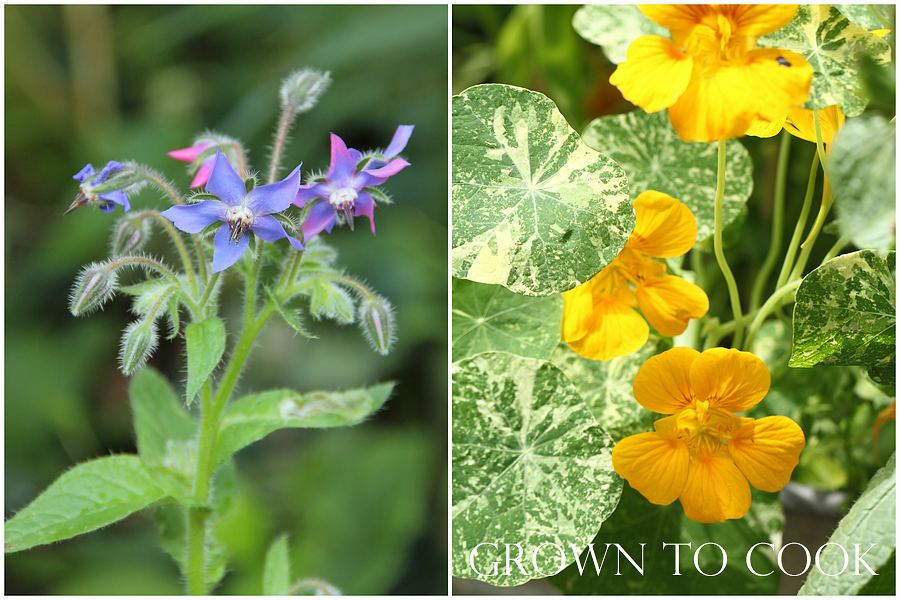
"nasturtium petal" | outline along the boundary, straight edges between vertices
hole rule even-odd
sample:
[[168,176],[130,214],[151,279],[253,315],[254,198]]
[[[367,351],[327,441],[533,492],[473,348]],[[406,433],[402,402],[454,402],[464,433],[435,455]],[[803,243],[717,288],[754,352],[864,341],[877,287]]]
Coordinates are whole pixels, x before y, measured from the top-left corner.
[[[621,494],[622,482],[612,470],[612,441],[596,422],[572,384],[559,369],[547,362],[500,353],[485,353],[453,364],[453,417],[452,560],[454,576],[510,587],[541,575],[530,569],[527,575],[514,568],[507,574],[502,566],[491,576],[491,564],[504,558],[506,542],[519,544],[530,563],[531,553],[543,544],[559,544],[568,549],[573,545],[580,551],[593,539],[605,519],[611,514]],[[545,574],[557,573],[561,567],[558,552],[538,553],[537,568]],[[481,543],[496,544],[479,547],[474,561],[477,573],[468,565],[471,552]],[[569,552],[566,564],[575,559]]]
[[453,126],[452,253],[453,275],[482,283],[503,285],[515,293],[543,296],[567,290],[589,279],[615,258],[624,245],[635,223],[625,175],[616,162],[586,146],[547,96],[514,86],[491,84],[471,87],[453,99]]
[[591,325],[585,335],[576,340],[567,340],[570,347],[582,356],[595,360],[605,360],[632,353],[644,345],[648,341],[650,330],[645,320],[627,301],[617,297],[602,298],[595,302],[591,318]]
[[692,364],[690,373],[691,385],[696,400],[708,401],[710,408],[718,408],[733,412],[740,412],[750,409],[761,401],[768,392],[771,382],[770,372],[764,362],[751,353],[729,348],[712,348],[704,351]]
[[[815,122],[814,123],[815,114],[813,110],[801,108],[794,108],[789,111],[784,126],[785,130],[797,137],[812,143],[816,143]],[[828,145],[832,143],[838,132],[845,124],[845,117],[837,104],[818,111],[819,115],[820,132],[823,144]]]
[[677,276],[667,275],[639,284],[636,291],[638,305],[649,323],[661,334],[668,337],[673,337],[684,332],[690,319],[700,318],[706,314],[709,308],[708,298],[702,288]]
[[693,247],[697,236],[697,225],[696,220],[687,205],[666,194],[653,190],[648,190],[639,194],[634,201],[636,216],[636,225],[626,246],[649,256],[660,258],[670,258],[684,255]]
[[606,57],[614,64],[623,63],[630,43],[642,35],[667,35],[667,31],[646,18],[635,5],[588,4],[578,9],[573,17],[572,26],[579,35],[588,42],[601,46]]
[[717,453],[692,457],[689,465],[687,480],[680,496],[680,500],[686,517],[701,523],[715,523],[730,519],[739,519],[745,515],[751,504],[751,492],[747,480],[734,463],[725,450]]
[[859,115],[865,108],[867,101],[858,81],[858,62],[860,55],[866,54],[880,64],[888,64],[891,56],[890,45],[864,28],[852,23],[834,5],[800,5],[795,19],[781,29],[758,39],[759,46],[790,50],[804,56],[813,68],[814,74],[808,100],[805,107],[820,109],[833,104],[839,105],[847,117]]
[[610,83],[618,89],[626,100],[648,112],[655,112],[672,106],[688,87],[693,69],[693,59],[682,51],[680,47],[668,38],[652,35],[646,35],[638,38],[629,45],[625,62],[620,64],[610,78]]
[[633,385],[635,399],[646,409],[661,414],[672,414],[689,405],[693,399],[690,377],[691,367],[702,353],[687,347],[676,347],[648,359],[636,374]]
[[[589,124],[583,135],[586,144],[611,157],[624,169],[628,177],[632,197],[636,197],[644,191],[653,190],[670,195],[688,206],[697,222],[697,243],[713,236],[714,226],[713,200],[716,186],[717,152],[716,144],[683,142],[672,128],[665,113],[650,114],[638,110],[623,114],[600,117]],[[753,188],[753,166],[748,152],[738,140],[729,140],[727,144],[726,183],[723,205],[724,224],[732,223],[741,214]]]
[[747,4],[730,6],[731,10],[741,34],[749,36],[758,36],[776,31],[791,22],[797,12],[797,4]]
[[829,180],[840,232],[857,247],[884,251],[894,248],[896,244],[896,207],[895,203],[896,183],[896,126],[880,115],[866,115],[849,121],[839,133],[830,149],[827,164]]
[[613,465],[617,473],[627,480],[629,484],[651,502],[655,504],[666,505],[677,499],[681,494],[686,482],[690,457],[687,445],[673,434],[654,432],[646,432],[627,437],[617,443],[612,452]]
[[547,359],[559,343],[562,315],[562,299],[558,296],[532,297],[515,294],[501,286],[492,286],[454,278],[452,284],[452,355],[454,361],[486,351],[503,351],[520,356]]
[[736,431],[729,447],[731,456],[739,470],[755,488],[768,492],[778,492],[789,482],[791,475],[799,460],[799,455],[805,444],[805,437],[801,428],[792,420],[783,416],[768,416],[747,423]]
[[884,253],[871,250],[863,250],[834,258],[811,272],[804,278],[797,292],[793,315],[793,345],[789,367],[811,367],[819,365],[859,365],[869,367],[889,366],[895,363],[896,298],[895,252]]

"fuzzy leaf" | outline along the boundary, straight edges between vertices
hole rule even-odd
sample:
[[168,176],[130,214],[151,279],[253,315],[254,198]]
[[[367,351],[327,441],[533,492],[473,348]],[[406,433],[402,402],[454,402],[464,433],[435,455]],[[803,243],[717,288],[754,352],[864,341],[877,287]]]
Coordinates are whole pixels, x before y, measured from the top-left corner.
[[589,4],[578,9],[573,18],[572,25],[576,32],[588,42],[601,46],[605,55],[612,63],[617,64],[625,61],[627,49],[631,42],[643,35],[656,35],[668,37],[668,31],[645,17],[635,5]]
[[453,98],[453,128],[452,251],[453,275],[482,283],[502,285],[519,294],[544,296],[573,288],[593,276],[615,258],[624,245],[634,225],[634,212],[628,194],[628,183],[622,170],[613,160],[588,148],[559,112],[552,100],[539,93],[507,85],[491,84],[472,87]]
[[887,64],[891,59],[890,45],[884,40],[872,34],[864,28],[850,22],[835,6],[826,5],[800,5],[796,16],[791,23],[779,30],[759,38],[758,42],[760,46],[786,49],[804,56],[814,69],[813,79],[806,108],[821,109],[834,104],[839,105],[846,116],[851,117],[862,113],[867,103],[858,79],[858,63],[861,55],[866,54],[881,64]]
[[560,340],[562,313],[562,301],[559,296],[531,297],[515,294],[500,286],[492,286],[454,278],[452,284],[452,325],[453,331],[452,354],[454,362],[486,351],[503,351],[519,356],[544,359],[548,358]]
[[358,424],[382,407],[393,389],[394,383],[384,383],[375,386],[336,392],[315,392],[301,393],[286,389],[274,390],[242,397],[228,406],[224,412],[217,450],[217,462],[222,462],[241,449],[263,438],[278,429],[291,428],[327,428],[348,426]]
[[267,296],[274,306],[277,312],[282,318],[295,332],[308,339],[316,339],[317,337],[308,330],[298,311],[291,308],[279,299],[276,293],[271,288],[267,287],[265,289]]
[[[628,175],[631,199],[648,190],[654,190],[668,194],[688,205],[696,218],[698,227],[697,243],[713,236],[714,227],[714,208],[712,200],[715,195],[717,171],[717,143],[684,143],[672,129],[666,112],[651,113],[638,110],[623,114],[606,116],[594,120],[587,127],[583,135],[585,144],[615,159]],[[729,224],[740,216],[753,189],[753,166],[749,153],[738,140],[727,141],[726,186],[723,202],[724,224]]]
[[881,253],[869,250],[862,250],[832,259],[808,274],[803,280],[797,292],[793,315],[793,345],[789,367],[812,367],[818,365],[860,365],[868,367],[880,367],[894,364],[896,311],[895,294],[895,253]]
[[163,499],[166,495],[136,455],[117,455],[100,458],[77,465],[62,475],[34,500],[5,523],[5,552],[15,552],[77,536],[116,522],[135,512]]
[[349,324],[354,322],[355,305],[349,292],[332,280],[331,274],[314,274],[301,280],[302,293],[310,297],[309,311],[315,319],[329,318],[343,324]]
[[224,323],[217,317],[213,316],[199,322],[189,324],[185,330],[185,334],[187,353],[187,378],[185,402],[191,404],[203,385],[212,374],[221,359],[225,349],[226,335]]
[[[863,587],[875,578],[890,577],[885,583],[893,588],[894,578],[892,568],[886,565],[893,555],[896,547],[895,529],[896,517],[896,458],[893,454],[888,463],[875,474],[864,492],[841,521],[828,541],[832,544],[840,545],[848,551],[850,567],[841,574],[827,577],[817,569],[811,570],[803,586],[799,591],[799,595],[849,596],[858,594]],[[831,545],[821,556],[821,569],[830,574],[841,572],[844,556]],[[861,564],[856,574],[854,544],[860,544],[862,554],[871,543],[873,548],[863,556],[865,560],[878,575],[872,576]]]
[[846,237],[858,248],[889,250],[895,246],[896,215],[895,210],[896,176],[895,168],[896,154],[896,126],[877,114],[849,120],[835,138],[828,157],[828,173],[838,218],[838,226],[842,235]]
[[290,574],[290,564],[288,540],[287,535],[281,535],[271,544],[267,552],[263,569],[262,594],[266,596],[288,596],[291,585]]
[[[613,471],[611,461],[612,440],[598,425],[572,384],[559,369],[549,363],[492,351],[458,362],[453,366],[452,547],[453,575],[503,586],[516,585],[542,575],[530,569],[527,575],[514,568],[508,574],[501,568],[495,576],[490,575],[494,561],[504,565],[505,551],[504,542],[519,543],[528,563],[534,551],[544,543],[584,549],[618,503],[623,483]],[[537,555],[538,568],[546,575],[560,571],[560,555],[549,552]],[[484,575],[472,570],[468,564],[469,554],[483,541],[498,546],[481,546],[473,563]],[[575,558],[570,553],[563,567]]]

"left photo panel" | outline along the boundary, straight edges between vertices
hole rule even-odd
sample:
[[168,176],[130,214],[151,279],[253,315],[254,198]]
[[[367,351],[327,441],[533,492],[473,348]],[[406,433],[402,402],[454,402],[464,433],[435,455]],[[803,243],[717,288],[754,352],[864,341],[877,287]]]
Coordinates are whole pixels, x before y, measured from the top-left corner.
[[446,6],[68,6],[5,6],[5,528],[5,593],[16,595],[332,595],[447,595],[448,10]]

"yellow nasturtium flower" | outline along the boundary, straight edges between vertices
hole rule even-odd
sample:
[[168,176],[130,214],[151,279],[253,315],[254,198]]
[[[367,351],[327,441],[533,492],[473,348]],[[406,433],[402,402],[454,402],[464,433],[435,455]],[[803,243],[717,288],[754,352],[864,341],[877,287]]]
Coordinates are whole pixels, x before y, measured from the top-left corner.
[[[783,129],[794,136],[816,144],[816,139],[813,110],[801,108],[793,108],[779,119],[769,122],[758,121],[747,131],[748,135],[765,138],[774,136]],[[838,105],[831,105],[818,111],[823,144],[827,146],[831,144],[838,132],[843,126],[845,122],[845,116]]]
[[648,18],[669,29],[672,39],[651,35],[640,36],[629,45],[625,61],[619,65],[609,80],[627,100],[651,113],[668,108],[672,126],[683,140],[709,142],[745,135],[758,120],[768,123],[783,118],[789,109],[803,105],[807,98],[812,79],[813,69],[801,55],[782,49],[756,47],[757,37],[780,29],[794,18],[798,5],[712,5],[641,5],[640,9]]
[[767,394],[770,384],[770,374],[765,364],[752,353],[722,348],[712,348],[701,353],[690,348],[676,347],[647,360],[636,375],[633,385],[635,398],[644,408],[668,416],[655,421],[654,431],[630,436],[618,442],[613,450],[612,459],[615,471],[653,504],[666,505],[679,498],[687,517],[697,522],[708,523],[740,518],[748,511],[751,501],[750,485],[767,492],[776,492],[786,485],[805,445],[805,437],[800,427],[788,417],[776,416],[753,419],[736,415],[757,405]]
[[[708,310],[708,298],[701,288],[679,277],[666,274],[666,265],[654,258],[669,258],[682,255],[689,251],[696,240],[697,226],[693,215],[686,205],[667,195],[653,190],[643,192],[634,201],[636,216],[635,227],[622,252],[605,268],[587,282],[564,293],[563,338],[574,351],[590,359],[605,360],[631,353],[642,347],[649,337],[649,323],[664,336],[674,336],[683,333],[690,318],[701,318]],[[634,309],[637,305],[643,316]]]

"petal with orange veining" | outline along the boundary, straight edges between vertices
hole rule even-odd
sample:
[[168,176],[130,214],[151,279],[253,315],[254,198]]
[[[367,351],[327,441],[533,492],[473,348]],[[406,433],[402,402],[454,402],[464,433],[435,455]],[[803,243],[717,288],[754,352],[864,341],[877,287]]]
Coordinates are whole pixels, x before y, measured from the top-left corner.
[[708,297],[702,288],[677,276],[667,275],[644,282],[637,286],[636,294],[639,308],[652,326],[664,336],[672,337],[684,332],[690,319],[703,317],[709,309]]
[[692,456],[689,464],[687,480],[679,498],[687,518],[702,523],[711,523],[740,518],[744,516],[749,508],[751,501],[750,487],[746,479],[726,452],[721,451],[703,456]]
[[665,505],[674,501],[682,492],[687,476],[689,461],[689,451],[685,444],[672,435],[649,432],[630,436],[619,441],[613,449],[612,460],[615,471],[629,482],[629,484],[651,502],[655,504]]
[[625,62],[620,64],[610,78],[610,83],[617,87],[627,100],[649,112],[655,112],[672,106],[687,87],[691,77],[693,61],[691,57],[682,52],[671,40],[657,36],[641,36],[633,41],[628,48]]
[[709,401],[710,407],[719,408],[733,412],[748,410],[760,402],[768,392],[771,380],[768,368],[761,359],[749,352],[723,348],[713,348],[705,351],[692,363],[690,376],[691,386],[697,400]]
[[769,416],[747,423],[733,434],[730,448],[732,457],[736,465],[753,486],[763,491],[774,492],[781,490],[789,481],[793,470],[798,463],[799,456],[805,445],[805,438],[802,429],[792,420],[783,416]]
[[697,232],[697,224],[692,212],[687,205],[668,195],[654,190],[648,190],[641,193],[633,202],[636,214],[636,224],[626,246],[651,257],[666,258],[680,256],[688,252],[695,244]]
[[693,398],[690,383],[691,364],[700,356],[700,352],[688,347],[675,347],[650,358],[641,367],[635,377],[633,384],[635,398],[642,406],[656,413],[671,414],[689,405]]

